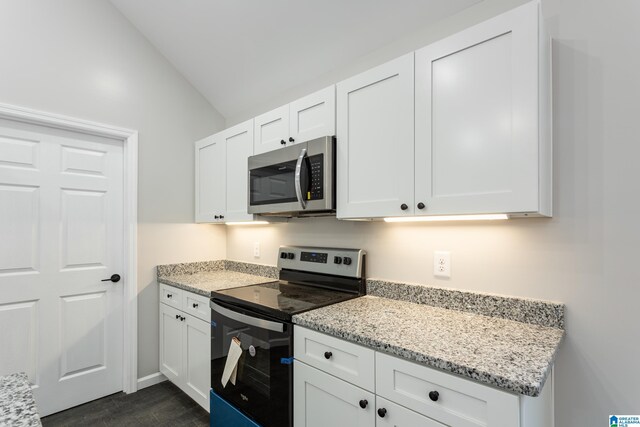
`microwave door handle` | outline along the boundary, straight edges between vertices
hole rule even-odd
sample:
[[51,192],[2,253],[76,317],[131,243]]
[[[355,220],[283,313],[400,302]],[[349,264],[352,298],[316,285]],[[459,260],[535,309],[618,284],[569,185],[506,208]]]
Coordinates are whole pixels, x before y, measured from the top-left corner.
[[252,326],[277,332],[284,332],[284,324],[282,323],[254,317],[228,309],[217,304],[213,301],[210,301],[210,308],[221,315],[236,321]]
[[298,200],[301,205],[302,209],[306,209],[306,203],[303,197],[301,186],[301,175],[302,163],[307,153],[307,148],[302,149],[297,161],[295,171],[295,185],[296,195]]

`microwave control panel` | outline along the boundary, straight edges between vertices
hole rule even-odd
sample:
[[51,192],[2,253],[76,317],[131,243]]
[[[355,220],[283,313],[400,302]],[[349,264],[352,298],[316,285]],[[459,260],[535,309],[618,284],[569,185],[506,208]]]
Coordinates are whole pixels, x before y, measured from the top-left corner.
[[322,200],[324,195],[323,188],[324,175],[323,170],[323,154],[319,154],[309,157],[310,174],[311,181],[309,191],[306,196],[307,200]]

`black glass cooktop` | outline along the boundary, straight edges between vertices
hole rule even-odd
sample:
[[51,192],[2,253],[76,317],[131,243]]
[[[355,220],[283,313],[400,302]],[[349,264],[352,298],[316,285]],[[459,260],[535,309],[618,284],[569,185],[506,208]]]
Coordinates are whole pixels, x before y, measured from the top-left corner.
[[222,301],[237,306],[259,311],[281,319],[290,321],[292,315],[358,297],[358,294],[319,287],[304,285],[283,281],[275,282],[228,289],[217,291],[212,294],[212,299]]

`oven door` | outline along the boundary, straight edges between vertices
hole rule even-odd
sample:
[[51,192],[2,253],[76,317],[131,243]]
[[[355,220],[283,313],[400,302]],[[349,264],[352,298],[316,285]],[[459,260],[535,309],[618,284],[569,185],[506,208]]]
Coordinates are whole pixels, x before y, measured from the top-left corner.
[[[293,325],[263,316],[251,313],[243,309],[218,300],[212,300],[210,304],[212,311],[211,385],[214,392],[252,419],[264,427],[292,427],[292,374],[293,342],[292,337]],[[237,373],[235,386],[230,380],[224,388],[221,381],[231,343],[234,337],[239,338],[243,352],[237,366]]]

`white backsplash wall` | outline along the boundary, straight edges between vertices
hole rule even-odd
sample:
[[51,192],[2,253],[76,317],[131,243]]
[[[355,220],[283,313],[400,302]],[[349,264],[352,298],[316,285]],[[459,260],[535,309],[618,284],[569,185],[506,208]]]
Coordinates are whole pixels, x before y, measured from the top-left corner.
[[222,128],[225,121],[217,112],[129,22],[107,0],[31,0],[7,0],[2,2],[0,17],[0,49],[2,56],[0,71],[0,102],[138,130],[139,134],[138,271],[138,338],[138,376],[143,377],[158,371],[158,290],[155,284],[155,266],[159,264],[223,258],[225,254],[225,228],[194,224],[194,160],[193,142]]
[[[286,224],[256,227],[227,227],[227,252],[230,259],[276,264],[275,252],[279,244],[294,244],[362,247],[368,251],[368,276],[417,282],[447,287],[553,300],[567,303],[567,335],[556,364],[556,426],[593,426],[606,424],[609,414],[640,412],[640,372],[636,367],[640,348],[640,321],[637,314],[640,297],[639,247],[640,243],[640,179],[638,172],[640,122],[638,114],[640,55],[640,38],[636,29],[640,13],[640,2],[633,0],[606,2],[599,0],[542,0],[543,12],[554,43],[554,217],[550,219],[522,219],[491,223],[453,224],[400,224],[339,222],[334,219],[305,219]],[[439,27],[393,43],[328,76],[324,76],[275,100],[262,111],[285,103],[355,73],[428,43],[436,32],[447,33]],[[519,1],[485,0],[450,21],[449,33],[500,8],[517,5]],[[435,279],[432,274],[433,250],[451,250],[452,275],[449,280]],[[255,260],[252,250],[254,241],[260,241],[262,258]],[[259,111],[252,111],[231,121],[240,121]]]

